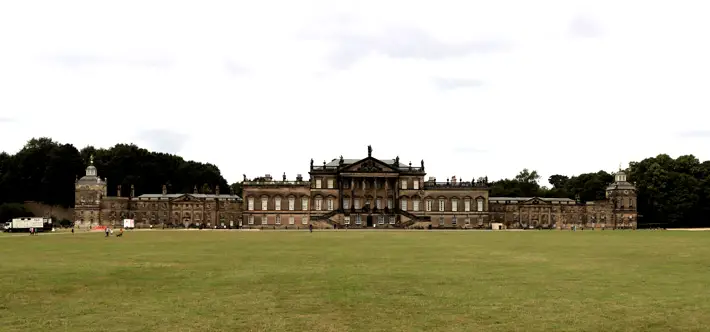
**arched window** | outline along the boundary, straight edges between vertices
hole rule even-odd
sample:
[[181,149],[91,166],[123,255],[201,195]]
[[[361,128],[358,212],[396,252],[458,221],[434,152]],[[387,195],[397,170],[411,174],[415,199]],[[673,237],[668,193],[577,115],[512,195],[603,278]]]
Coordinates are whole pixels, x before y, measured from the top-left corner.
[[451,211],[456,212],[457,212],[458,208],[458,199],[456,198],[452,198],[451,201]]
[[261,210],[267,210],[268,208],[268,197],[265,196],[261,198]]
[[295,197],[291,196],[288,199],[288,210],[293,211],[295,208]]
[[275,210],[281,210],[281,197],[276,196],[274,200],[275,204]]

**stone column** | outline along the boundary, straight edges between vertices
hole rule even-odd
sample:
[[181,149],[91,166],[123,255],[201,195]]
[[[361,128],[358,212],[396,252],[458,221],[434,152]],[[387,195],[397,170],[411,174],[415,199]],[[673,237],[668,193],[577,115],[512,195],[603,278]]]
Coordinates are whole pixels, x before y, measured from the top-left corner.
[[373,201],[374,207],[376,207],[377,199],[377,177],[373,178]]
[[[350,180],[351,184],[350,185],[351,192],[350,195],[351,199],[350,204],[351,208],[354,208],[355,194],[355,182],[354,178],[351,177]],[[351,221],[352,223],[352,220]]]
[[361,205],[361,209],[366,203],[366,182],[365,178],[363,178],[361,179],[362,191],[362,196],[363,200]]
[[342,177],[338,176],[338,183],[337,181],[338,188],[338,192],[339,196],[338,201],[339,201],[339,205],[337,210],[343,210],[343,181]]

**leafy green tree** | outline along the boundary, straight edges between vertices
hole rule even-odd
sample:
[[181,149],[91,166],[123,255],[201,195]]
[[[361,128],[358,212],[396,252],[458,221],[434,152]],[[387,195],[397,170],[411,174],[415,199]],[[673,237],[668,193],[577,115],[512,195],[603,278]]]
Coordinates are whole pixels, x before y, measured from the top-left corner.
[[129,195],[131,185],[135,185],[135,194],[140,195],[144,193],[161,193],[163,185],[169,185],[168,190],[173,193],[191,192],[195,185],[206,185],[212,193],[216,184],[220,187],[220,192],[228,193],[230,188],[220,171],[215,165],[188,161],[178,156],[162,153],[151,152],[131,144],[118,144],[108,149],[104,149],[88,146],[78,150],[70,144],[60,144],[48,138],[31,139],[15,156],[0,152],[0,203],[7,202],[21,203],[25,201],[36,201],[48,204],[57,204],[68,207],[74,206],[74,184],[77,176],[82,177],[92,155],[100,177],[108,179],[108,195],[115,196],[118,185],[122,186],[122,195]]
[[35,217],[31,212],[27,211],[23,205],[19,203],[5,203],[0,205],[0,223],[6,222],[14,218],[25,217]]

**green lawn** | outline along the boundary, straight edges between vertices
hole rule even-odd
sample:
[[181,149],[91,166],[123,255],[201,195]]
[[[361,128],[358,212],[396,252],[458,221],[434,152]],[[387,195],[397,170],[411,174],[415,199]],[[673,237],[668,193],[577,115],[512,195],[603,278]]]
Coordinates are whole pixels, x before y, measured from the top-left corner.
[[128,231],[123,238],[104,238],[102,233],[46,234],[35,236],[0,235],[0,331],[399,331],[707,331],[710,324],[710,232],[612,231],[439,232],[435,231],[392,232],[388,231],[245,232],[227,231]]

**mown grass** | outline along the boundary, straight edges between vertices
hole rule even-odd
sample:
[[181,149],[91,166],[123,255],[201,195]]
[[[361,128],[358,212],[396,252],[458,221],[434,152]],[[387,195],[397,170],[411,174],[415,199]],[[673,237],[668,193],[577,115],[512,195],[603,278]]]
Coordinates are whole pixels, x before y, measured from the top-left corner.
[[30,236],[4,236],[0,241],[0,331],[527,331],[706,331],[710,323],[710,232],[599,231],[451,232],[324,231],[308,232],[160,231],[127,232],[124,238],[105,238],[99,233],[88,233]]

